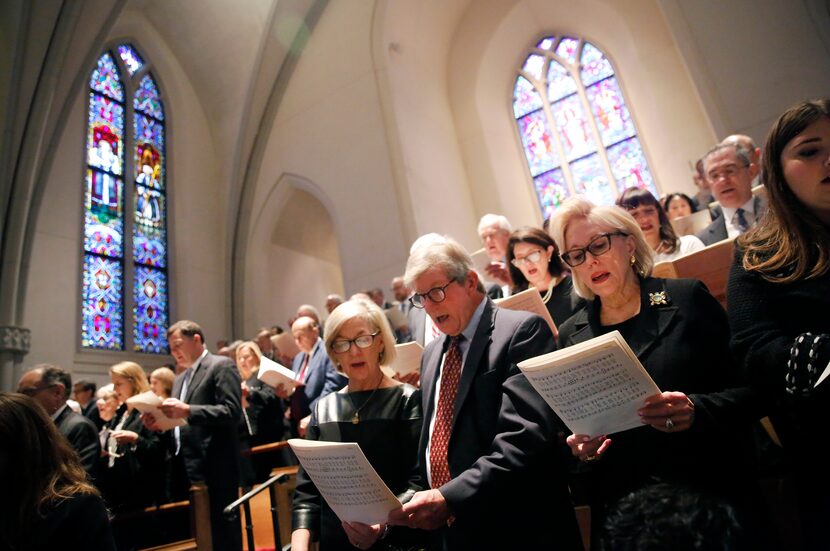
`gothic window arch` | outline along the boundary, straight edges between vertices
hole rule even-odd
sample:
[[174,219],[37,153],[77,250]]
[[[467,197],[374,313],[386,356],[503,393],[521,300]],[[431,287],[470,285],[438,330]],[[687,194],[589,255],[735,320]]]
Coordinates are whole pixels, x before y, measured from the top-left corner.
[[169,317],[168,294],[169,289],[167,248],[165,111],[158,85],[149,65],[132,45],[124,43],[104,51],[98,59],[89,79],[84,185],[84,216],[81,324],[81,344],[82,348],[159,353],[167,353],[166,330]]
[[634,186],[648,188],[655,196],[659,196],[636,129],[611,62],[599,48],[582,38],[565,35],[551,35],[541,39],[531,48],[515,81],[512,107],[529,170],[544,218],[549,217],[567,197],[577,194],[585,195],[595,203],[611,205],[624,189]]

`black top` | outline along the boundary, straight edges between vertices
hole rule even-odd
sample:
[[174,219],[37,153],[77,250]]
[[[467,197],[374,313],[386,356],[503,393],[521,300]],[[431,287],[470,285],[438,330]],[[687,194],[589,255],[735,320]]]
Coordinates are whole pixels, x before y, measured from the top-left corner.
[[557,327],[561,325],[577,311],[585,306],[585,300],[578,296],[574,291],[572,277],[569,275],[563,278],[561,282],[554,287],[552,294],[546,305],[548,311]]
[[116,451],[119,456],[114,459],[113,465],[109,467],[109,456],[102,457],[99,471],[101,480],[99,485],[109,508],[115,512],[145,507],[150,505],[164,502],[164,467],[166,438],[146,427],[140,419],[140,412],[135,409],[128,411],[126,404],[121,404],[114,417],[105,425],[109,430],[114,431],[125,415],[126,419],[121,429],[138,433],[138,439],[134,444],[118,445]]
[[[394,494],[402,494],[408,489],[408,481],[415,466],[422,420],[420,391],[407,384],[378,389],[370,399],[371,390],[345,393],[346,389],[332,393],[320,399],[314,408],[305,439],[338,442],[357,442],[369,461]],[[315,485],[300,466],[293,505],[293,529],[308,528],[319,537],[321,551],[355,549],[349,542],[338,518],[321,497]],[[388,544],[408,549],[416,535],[411,531],[395,526],[387,539],[378,542],[372,549],[383,549]],[[355,406],[359,408],[359,423],[352,424]]]
[[[763,391],[776,406],[770,417],[787,453],[796,460],[800,471],[815,483],[823,478],[825,488],[830,480],[826,472],[826,455],[815,452],[815,443],[825,440],[830,432],[827,422],[827,405],[830,401],[830,381],[826,380],[815,389],[810,396],[791,396],[785,393],[785,378],[790,351],[796,337],[806,332],[830,335],[830,272],[821,277],[785,284],[767,282],[755,272],[747,272],[742,266],[743,251],[737,250],[730,274],[727,291],[729,318],[732,331],[731,348],[739,360],[743,375],[751,385]],[[815,363],[820,374],[830,361],[830,338],[818,348]],[[805,343],[804,353],[809,351],[809,343]]]
[[115,551],[116,547],[114,542],[106,509],[102,498],[89,494],[82,494],[63,500],[45,508],[44,515],[39,519],[22,549],[30,551],[42,551],[58,549],[85,549],[107,551]]
[[[729,352],[729,334],[725,312],[700,282],[693,280],[667,280],[648,278],[641,281],[641,309],[639,314],[615,326],[601,326],[600,321],[601,298],[595,299],[560,328],[560,341],[564,347],[616,330],[620,332],[661,390],[684,392],[695,405],[695,419],[690,429],[673,433],[665,433],[646,426],[610,435],[611,445],[600,460],[590,464],[596,494],[591,498],[595,505],[606,504],[629,492],[659,480],[737,493],[752,473],[750,424],[762,416],[758,396],[747,388],[738,387],[737,367]],[[661,292],[665,294],[665,305],[661,303]]]

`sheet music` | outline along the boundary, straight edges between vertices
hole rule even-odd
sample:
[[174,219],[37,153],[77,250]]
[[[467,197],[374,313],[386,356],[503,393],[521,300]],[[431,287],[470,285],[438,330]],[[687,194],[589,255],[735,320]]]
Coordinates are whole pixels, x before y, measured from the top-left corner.
[[540,316],[547,322],[554,336],[558,338],[558,330],[539,294],[538,290],[533,287],[519,293],[504,298],[493,300],[499,307],[514,310],[531,312]]
[[660,393],[659,389],[640,363],[617,330],[610,333],[562,350],[520,362],[518,366],[534,387],[574,434],[585,434],[593,437],[622,431],[643,426],[637,412],[647,397]]
[[294,439],[290,439],[288,442],[304,469],[328,504],[341,521],[358,522],[370,525],[386,522],[389,512],[401,506],[400,502],[386,485],[366,458],[358,444]]
[[409,342],[395,345],[396,355],[396,360],[388,366],[400,375],[405,375],[412,372],[420,372],[421,358],[423,352],[423,348],[418,342]]
[[178,426],[182,426],[186,424],[186,420],[182,418],[171,418],[165,415],[159,408],[163,400],[150,390],[145,392],[128,398],[126,402],[137,410],[142,413],[149,413],[153,415],[160,430],[165,431]]
[[484,283],[497,283],[500,285],[502,284],[492,279],[487,276],[486,269],[490,264],[491,260],[485,248],[481,248],[470,255],[475,269]]
[[284,386],[286,390],[294,389],[302,384],[295,379],[295,375],[293,371],[262,355],[260,362],[260,366],[257,374],[257,378],[270,386],[275,388],[280,385]]

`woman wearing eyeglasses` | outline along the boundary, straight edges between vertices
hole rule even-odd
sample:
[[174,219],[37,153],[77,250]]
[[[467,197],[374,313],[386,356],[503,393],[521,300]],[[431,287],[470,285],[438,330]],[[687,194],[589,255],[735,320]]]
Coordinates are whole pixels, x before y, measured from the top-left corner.
[[[369,461],[390,489],[397,494],[407,491],[409,476],[415,464],[421,424],[420,392],[410,385],[398,382],[384,374],[381,368],[395,359],[394,335],[382,310],[369,300],[353,299],[342,304],[333,310],[325,325],[325,343],[328,354],[338,370],[350,378],[347,386],[320,399],[312,412],[306,439],[326,441],[357,442]],[[341,522],[321,497],[314,484],[300,467],[298,474],[293,510],[292,551],[306,551],[313,540],[319,540],[321,551],[348,549],[409,549],[417,545],[418,532],[404,528]]]
[[639,412],[644,426],[611,435],[570,435],[566,440],[573,454],[590,466],[589,483],[593,527],[601,526],[605,507],[628,493],[656,481],[683,484],[716,493],[738,505],[754,496],[750,476],[751,456],[750,423],[761,417],[754,393],[737,385],[736,367],[729,352],[729,330],[723,309],[700,282],[693,280],[666,280],[649,277],[653,263],[652,251],[634,217],[618,207],[595,206],[580,196],[567,200],[557,212],[551,226],[554,239],[561,245],[563,261],[571,267],[576,292],[589,302],[560,327],[560,345],[566,347],[615,330],[621,333],[662,392],[646,399]]
[[646,241],[653,251],[655,263],[673,260],[706,247],[702,241],[693,235],[677,236],[664,209],[657,199],[646,189],[633,187],[625,190],[618,198],[616,204],[630,213],[637,222]]
[[584,305],[584,301],[573,291],[572,280],[559,257],[559,252],[553,239],[541,229],[526,227],[514,231],[509,237],[507,249],[507,258],[509,270],[513,283],[512,294],[520,292],[532,287],[538,290],[554,322],[558,326]]

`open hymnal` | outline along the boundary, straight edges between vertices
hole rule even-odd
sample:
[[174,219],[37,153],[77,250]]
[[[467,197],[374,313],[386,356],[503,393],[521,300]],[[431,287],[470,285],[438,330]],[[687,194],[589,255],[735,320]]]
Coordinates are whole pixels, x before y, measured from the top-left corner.
[[488,277],[485,269],[491,264],[491,260],[485,248],[481,248],[470,255],[475,269],[485,283],[491,283],[495,281]]
[[262,355],[260,362],[260,366],[257,375],[258,379],[272,387],[283,385],[287,391],[294,389],[302,384],[295,379],[295,373],[291,370],[272,360]]
[[389,512],[401,506],[400,502],[380,477],[365,456],[357,443],[349,442],[345,443],[295,439],[289,439],[288,443],[304,469],[328,504],[341,521],[352,522],[359,522],[370,525],[386,522]]
[[614,331],[567,348],[520,362],[518,366],[532,385],[573,433],[593,436],[607,435],[642,426],[641,420],[637,413],[646,398],[661,392],[618,331]]
[[396,355],[396,359],[389,366],[396,374],[405,375],[414,372],[420,372],[421,357],[423,352],[423,348],[418,342],[410,342],[395,345]]
[[678,236],[694,235],[707,227],[712,221],[711,216],[707,208],[689,215],[672,220],[671,224]]
[[171,418],[165,415],[159,407],[164,401],[151,391],[147,391],[128,398],[126,402],[140,412],[152,414],[159,429],[163,431],[168,430],[177,426],[182,426],[186,424],[185,419],[179,418]]
[[554,336],[558,338],[558,330],[547,309],[537,289],[533,288],[529,288],[519,293],[503,298],[494,301],[499,307],[514,310],[527,311],[538,315],[544,319],[548,324]]

